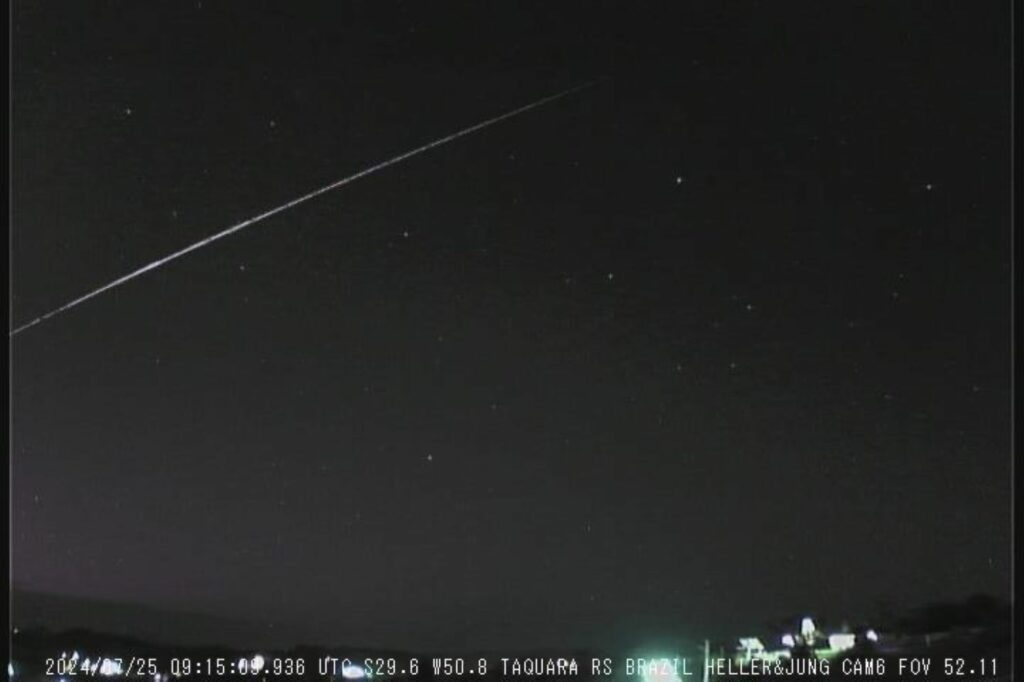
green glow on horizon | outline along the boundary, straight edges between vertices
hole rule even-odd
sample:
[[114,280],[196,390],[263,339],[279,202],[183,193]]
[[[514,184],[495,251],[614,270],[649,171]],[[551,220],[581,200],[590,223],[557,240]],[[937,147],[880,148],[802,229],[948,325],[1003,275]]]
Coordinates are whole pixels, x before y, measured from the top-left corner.
[[654,665],[643,671],[642,676],[643,682],[682,682],[681,678],[678,673],[676,666],[680,664],[680,660],[678,657],[662,656],[656,656],[645,659]]

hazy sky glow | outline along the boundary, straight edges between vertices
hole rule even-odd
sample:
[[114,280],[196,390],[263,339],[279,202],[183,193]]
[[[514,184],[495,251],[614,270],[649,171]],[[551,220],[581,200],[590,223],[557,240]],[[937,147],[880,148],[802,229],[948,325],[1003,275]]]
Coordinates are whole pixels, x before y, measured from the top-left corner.
[[353,638],[396,647],[593,644],[732,631],[805,610],[836,619],[871,614],[884,599],[909,604],[985,591],[1005,596],[1009,573],[1009,29],[1007,3],[694,4],[669,17],[592,4],[197,2],[13,4],[12,330],[89,291],[274,206],[459,130],[589,80],[601,83],[397,163],[167,264],[12,337],[14,580],[25,590],[219,614],[272,630],[280,640]]

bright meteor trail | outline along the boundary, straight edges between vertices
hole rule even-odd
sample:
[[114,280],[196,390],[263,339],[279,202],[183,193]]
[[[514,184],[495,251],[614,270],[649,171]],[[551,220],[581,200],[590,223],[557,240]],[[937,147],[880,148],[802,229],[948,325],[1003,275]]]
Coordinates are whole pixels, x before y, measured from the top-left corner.
[[10,331],[11,337],[48,319],[73,308],[101,294],[162,266],[180,257],[270,217],[283,212],[333,190],[395,164],[505,120],[595,85],[594,81],[579,85],[486,120],[381,162],[238,223],[137,269],[38,317]]

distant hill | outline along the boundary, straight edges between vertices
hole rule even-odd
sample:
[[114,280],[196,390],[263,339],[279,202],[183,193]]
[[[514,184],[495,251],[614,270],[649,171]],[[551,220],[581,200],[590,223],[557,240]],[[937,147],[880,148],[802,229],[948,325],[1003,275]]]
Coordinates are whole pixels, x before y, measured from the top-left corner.
[[182,646],[217,645],[242,648],[286,646],[296,642],[281,641],[281,637],[253,623],[208,614],[171,610],[105,600],[51,594],[20,590],[11,590],[12,626],[22,630],[45,629],[53,632],[80,629],[139,639],[161,644]]

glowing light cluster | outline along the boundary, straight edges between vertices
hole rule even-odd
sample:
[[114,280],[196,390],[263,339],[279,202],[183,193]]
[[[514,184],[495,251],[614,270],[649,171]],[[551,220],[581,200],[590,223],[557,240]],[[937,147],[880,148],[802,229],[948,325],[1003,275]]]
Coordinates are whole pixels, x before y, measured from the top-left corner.
[[348,663],[345,663],[342,668],[342,676],[346,679],[364,679],[366,676],[365,670],[360,666]]
[[122,673],[122,669],[120,664],[117,660],[105,659],[101,663],[99,671],[101,676],[120,676]]
[[842,651],[855,647],[855,635],[846,633],[831,634],[828,637],[829,648],[835,651]]
[[801,622],[800,632],[802,636],[807,643],[812,643],[816,631],[816,627],[813,621],[810,617],[804,617]]

